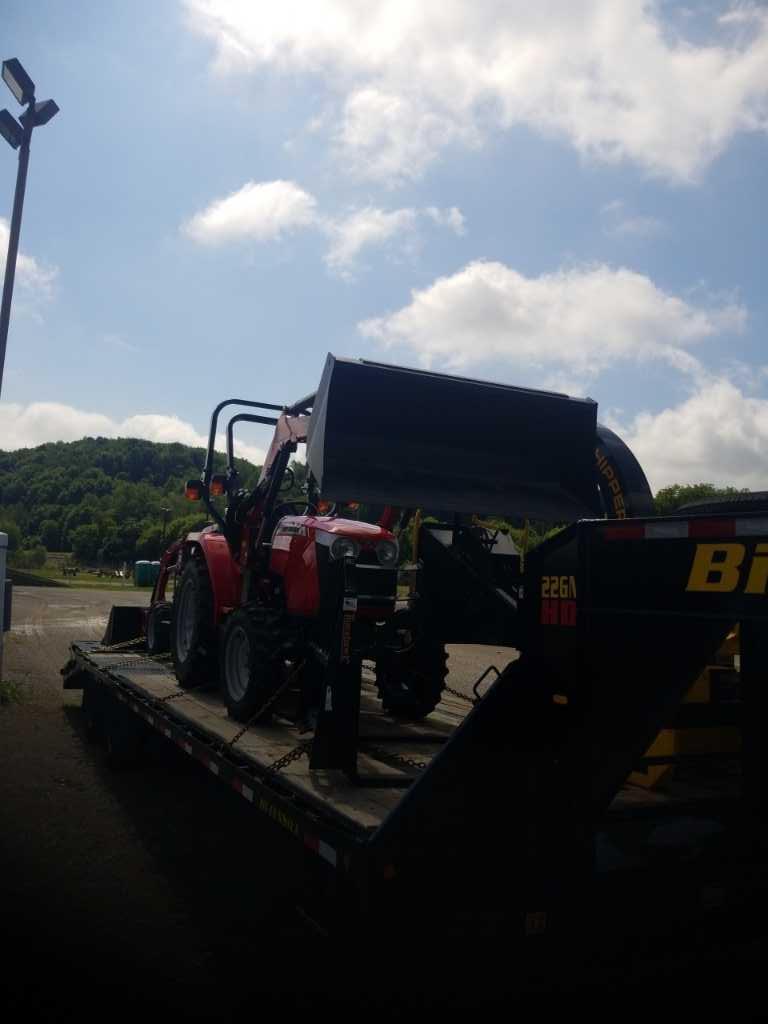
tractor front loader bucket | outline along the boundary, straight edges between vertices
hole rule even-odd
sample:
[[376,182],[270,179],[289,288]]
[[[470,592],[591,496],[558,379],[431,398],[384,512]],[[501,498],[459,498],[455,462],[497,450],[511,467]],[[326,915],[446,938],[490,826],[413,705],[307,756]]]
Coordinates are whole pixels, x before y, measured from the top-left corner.
[[102,642],[103,645],[108,646],[140,638],[144,633],[143,623],[146,609],[140,607],[115,605],[111,609],[107,626]]
[[574,399],[564,395],[391,366],[363,360],[339,359],[329,354],[313,407],[307,442],[307,460],[324,498],[451,512],[525,516],[536,519],[561,522],[601,514],[595,474],[596,404],[588,399]]

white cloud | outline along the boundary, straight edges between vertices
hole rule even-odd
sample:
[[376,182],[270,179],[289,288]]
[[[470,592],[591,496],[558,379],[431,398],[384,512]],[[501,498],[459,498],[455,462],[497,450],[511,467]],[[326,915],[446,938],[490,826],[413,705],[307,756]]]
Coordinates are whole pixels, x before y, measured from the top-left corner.
[[655,217],[633,213],[621,199],[611,201],[603,206],[600,210],[604,233],[610,236],[623,237],[649,238],[663,234],[666,230],[666,224],[660,219]]
[[327,219],[323,224],[332,241],[325,258],[330,269],[344,277],[351,277],[361,251],[366,248],[396,243],[400,251],[411,251],[418,242],[418,218],[425,218],[440,227],[446,227],[458,235],[465,234],[465,218],[457,207],[442,209],[433,206],[420,210],[405,208],[388,211],[369,205],[335,221]]
[[347,170],[357,177],[371,179],[396,186],[409,179],[420,177],[428,166],[448,144],[458,142],[477,147],[480,137],[471,120],[463,123],[455,115],[443,112],[425,100],[367,86],[352,92],[345,101],[340,125],[333,136]]
[[182,226],[182,230],[195,241],[202,243],[225,243],[247,238],[261,242],[278,240],[285,231],[303,229],[323,232],[330,240],[324,261],[332,271],[344,277],[351,277],[360,254],[364,250],[397,241],[401,249],[411,248],[417,236],[417,221],[422,216],[441,228],[445,227],[459,234],[464,234],[464,216],[457,207],[442,209],[433,206],[422,210],[407,208],[387,210],[372,206],[355,209],[336,217],[324,215],[319,212],[316,198],[291,181],[249,182],[236,192],[226,198],[214,201],[203,211],[194,216]]
[[331,238],[331,243],[326,255],[326,262],[330,268],[343,274],[350,271],[361,251],[366,247],[381,246],[395,237],[402,239],[413,231],[416,220],[416,211],[407,208],[389,211],[367,206],[336,222],[329,221],[326,227]]
[[645,471],[653,490],[673,484],[708,482],[721,486],[729,485],[756,490],[768,490],[768,399],[747,395],[731,381],[722,377],[708,377],[701,380],[692,394],[680,404],[657,413],[643,412],[627,427],[613,424],[633,451]]
[[459,236],[466,234],[465,218],[461,211],[455,206],[447,209],[441,209],[433,206],[425,209],[425,214],[433,220],[436,224],[450,228]]
[[491,134],[519,124],[568,141],[583,155],[604,161],[632,160],[649,172],[677,181],[693,181],[739,132],[765,131],[768,121],[768,11],[755,4],[720,4],[724,16],[713,22],[708,42],[683,38],[662,7],[651,0],[557,0],[540,5],[524,0],[386,0],[286,0],[270,5],[239,0],[186,0],[191,26],[214,41],[218,73],[258,71],[266,67],[285,74],[317,74],[337,97],[337,122],[331,133],[349,171],[393,184],[420,175],[446,145],[475,145]]
[[[197,447],[207,447],[207,435],[199,434],[192,425],[174,416],[159,414],[138,414],[119,421],[101,413],[85,411],[61,403],[37,402],[25,406],[14,403],[0,405],[0,434],[3,450],[8,451],[32,447],[48,442],[78,440],[86,436],[114,438],[121,437],[141,438],[162,443],[176,442]],[[258,465],[264,461],[264,451],[257,447],[236,441],[235,454]],[[217,449],[226,450],[226,439],[222,435],[217,438]]]
[[293,182],[280,180],[265,182],[248,182],[239,190],[222,199],[215,200],[204,210],[194,216],[182,228],[196,242],[216,244],[244,239],[253,239],[261,241],[277,239],[287,232],[314,225],[316,218],[316,199]]
[[117,352],[135,354],[139,352],[140,348],[120,335],[115,333],[107,333],[102,336],[102,343],[107,347]]
[[[39,299],[46,299],[50,298],[58,271],[56,267],[49,267],[39,263],[34,258],[19,251],[17,255],[15,285],[25,289],[31,295]],[[5,218],[0,218],[0,280],[4,276],[10,231],[9,223]]]
[[684,373],[698,371],[698,362],[685,347],[721,333],[742,330],[747,312],[735,302],[697,307],[658,288],[648,277],[627,269],[594,264],[529,278],[499,262],[472,262],[452,276],[440,278],[427,288],[413,291],[410,303],[399,311],[358,324],[362,334],[389,347],[406,346],[415,352],[423,365],[437,364],[456,369],[494,359],[529,369],[533,367],[567,372],[585,381],[616,362],[662,359]]

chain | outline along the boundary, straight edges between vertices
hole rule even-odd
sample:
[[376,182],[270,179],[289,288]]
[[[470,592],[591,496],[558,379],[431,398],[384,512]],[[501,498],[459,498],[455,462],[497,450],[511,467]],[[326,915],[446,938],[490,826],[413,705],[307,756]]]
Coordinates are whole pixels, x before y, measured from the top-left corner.
[[478,698],[472,698],[461,692],[446,685],[443,686],[443,692],[446,692],[464,701],[473,705],[478,702]]
[[270,697],[250,718],[226,745],[229,748],[233,747],[246,732],[251,725],[267,712],[285,691],[303,669],[306,661],[302,661],[294,670],[283,683]]
[[384,748],[370,744],[364,744],[365,751],[371,754],[377,759],[385,763],[399,768],[406,767],[421,771],[427,767],[427,762],[417,760],[389,751]]
[[267,769],[267,774],[276,774],[293,762],[299,760],[305,755],[309,754],[312,746],[312,740],[307,740],[301,742],[293,749],[273,762]]
[[134,661],[119,661],[114,663],[110,663],[99,666],[101,671],[110,672],[119,671],[125,669],[140,669],[143,665]]
[[92,649],[91,653],[109,653],[114,651],[127,650],[134,646],[145,644],[145,637],[137,637],[110,645],[105,645],[101,644],[97,647]]

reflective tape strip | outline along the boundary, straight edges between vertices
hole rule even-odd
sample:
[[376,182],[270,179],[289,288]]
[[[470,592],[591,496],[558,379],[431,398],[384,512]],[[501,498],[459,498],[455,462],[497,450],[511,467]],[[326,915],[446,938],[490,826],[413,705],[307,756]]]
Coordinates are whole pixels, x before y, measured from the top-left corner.
[[735,524],[733,519],[704,519],[702,520],[691,520],[689,526],[689,537],[697,539],[730,537],[734,535],[734,528]]
[[663,539],[683,537],[687,538],[689,534],[689,526],[688,522],[669,522],[667,523],[650,523],[645,525],[644,534],[646,539]]
[[634,526],[613,526],[604,528],[603,535],[605,540],[642,540],[645,536],[644,528],[641,524]]
[[252,789],[241,782],[239,779],[235,778],[232,782],[233,788],[250,802],[253,802],[254,797],[254,793]]
[[735,520],[735,535],[742,536],[746,536],[764,534],[768,536],[768,518],[756,518],[754,519],[739,519]]
[[321,839],[318,844],[318,851],[319,855],[334,867],[337,865],[337,855],[335,849],[324,842]]
[[337,866],[337,852],[333,847],[321,840],[313,836],[305,834],[304,839],[305,846],[317,853],[330,864],[335,867]]
[[663,522],[651,522],[644,524],[623,525],[610,524],[603,529],[603,539],[608,540],[661,540],[682,538],[689,539],[720,539],[735,536],[768,536],[768,518],[750,519],[722,519],[705,518],[692,520]]

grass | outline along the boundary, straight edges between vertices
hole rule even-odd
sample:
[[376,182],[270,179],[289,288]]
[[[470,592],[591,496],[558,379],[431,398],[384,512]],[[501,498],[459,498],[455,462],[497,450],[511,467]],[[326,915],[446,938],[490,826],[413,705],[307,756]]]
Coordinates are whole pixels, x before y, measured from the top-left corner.
[[111,576],[98,576],[94,573],[80,568],[76,576],[64,575],[63,568],[71,563],[71,556],[66,553],[50,553],[45,565],[39,569],[28,569],[23,571],[32,576],[38,577],[41,581],[52,580],[59,584],[76,589],[104,589],[118,591],[151,591],[152,585],[137,587],[131,577],[124,579]]
[[93,589],[121,591],[145,591],[149,594],[152,589],[151,585],[139,587],[134,585],[132,581],[103,577],[92,576],[84,574],[79,574],[74,577],[65,577],[50,575],[42,571],[40,575],[57,581],[70,588],[77,589]]
[[41,569],[24,570],[25,575],[38,577],[44,585],[45,580],[52,580],[61,585],[75,589],[103,589],[119,591],[145,591],[149,593],[152,589],[152,585],[137,587],[130,578],[126,580],[105,576],[100,577],[94,574],[80,571],[77,576],[65,576],[60,572],[47,566]]
[[21,684],[10,680],[0,680],[0,706],[6,706],[12,704],[22,704],[26,699],[26,694]]

